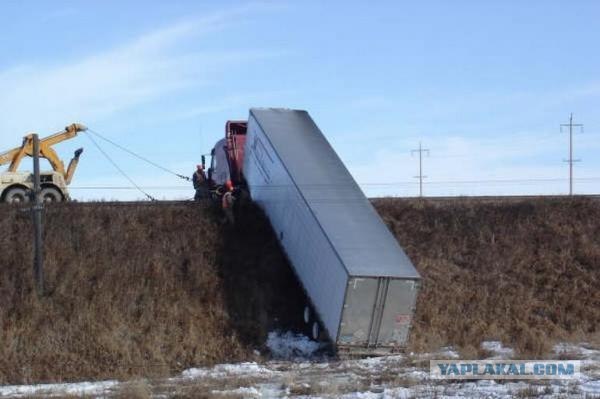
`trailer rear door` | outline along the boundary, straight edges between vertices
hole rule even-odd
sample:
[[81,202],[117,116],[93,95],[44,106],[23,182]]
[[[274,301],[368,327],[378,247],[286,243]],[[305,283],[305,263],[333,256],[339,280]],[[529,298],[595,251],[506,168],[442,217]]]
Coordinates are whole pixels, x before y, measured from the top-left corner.
[[402,346],[406,343],[415,303],[417,288],[415,280],[385,278],[354,277],[349,280],[346,295],[338,340],[338,344],[366,347],[374,347],[383,346],[387,347]]

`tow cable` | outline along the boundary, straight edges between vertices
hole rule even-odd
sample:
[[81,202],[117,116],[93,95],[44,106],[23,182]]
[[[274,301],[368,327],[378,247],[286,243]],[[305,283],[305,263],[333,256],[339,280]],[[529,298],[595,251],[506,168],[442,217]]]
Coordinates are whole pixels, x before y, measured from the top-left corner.
[[150,201],[157,201],[156,199],[145,191],[130,177],[125,173],[123,169],[119,167],[117,163],[106,153],[92,136],[93,135],[102,140],[137,158],[151,165],[186,181],[192,181],[189,177],[175,172],[154,162],[115,142],[102,135],[96,131],[89,129],[85,132],[90,134],[86,135],[94,145],[100,152],[115,168],[125,178],[141,193],[147,197]]

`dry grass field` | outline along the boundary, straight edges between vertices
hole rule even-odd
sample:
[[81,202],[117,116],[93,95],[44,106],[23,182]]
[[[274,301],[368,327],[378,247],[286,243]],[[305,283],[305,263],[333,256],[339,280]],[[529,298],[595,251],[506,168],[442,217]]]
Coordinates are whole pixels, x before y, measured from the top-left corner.
[[79,204],[73,203],[48,207],[45,218],[45,252],[46,296],[38,298],[32,287],[31,219],[29,213],[10,207],[0,208],[0,251],[2,258],[0,285],[0,383],[14,383],[99,378],[124,378],[138,375],[151,376],[166,375],[194,365],[203,365],[251,358],[254,345],[263,341],[270,326],[266,314],[275,313],[271,307],[293,304],[295,299],[304,300],[303,295],[263,219],[243,220],[238,230],[228,229],[220,223],[221,216],[210,207],[196,204],[147,205]]
[[496,339],[517,350],[518,355],[527,358],[545,356],[556,340],[592,341],[600,344],[600,201],[586,198],[564,199],[539,198],[518,200],[492,200],[458,199],[443,201],[380,199],[374,201],[375,207],[403,246],[423,277],[423,285],[417,309],[416,320],[411,338],[412,350],[431,349],[447,343],[459,347],[463,356],[474,357],[483,355],[478,345],[482,340]]
[[214,224],[203,209],[188,207],[155,208],[146,206],[131,207],[80,206],[74,204],[49,207],[45,221],[45,249],[46,296],[39,299],[32,290],[31,231],[29,214],[3,208],[0,221],[4,234],[0,244],[3,265],[0,283],[1,312],[0,381],[4,383],[85,378],[125,377],[131,374],[164,372],[180,363],[207,362],[227,357],[242,357],[242,348],[231,329],[216,268],[217,256],[221,243]]
[[[274,328],[294,328],[305,298],[261,213],[249,207],[233,229],[220,223],[220,214],[211,207],[192,203],[123,205],[71,203],[47,207],[45,218],[46,295],[39,299],[32,288],[31,220],[29,214],[14,207],[0,206],[0,265],[0,384],[168,375],[188,367],[255,358],[254,349],[261,349],[268,331]],[[424,277],[409,350],[420,351],[448,344],[457,346],[465,356],[480,356],[479,341],[496,338],[519,351],[519,356],[544,356],[555,340],[600,341],[600,202],[585,199],[502,201],[480,201],[461,199],[442,202],[378,198],[374,204]]]

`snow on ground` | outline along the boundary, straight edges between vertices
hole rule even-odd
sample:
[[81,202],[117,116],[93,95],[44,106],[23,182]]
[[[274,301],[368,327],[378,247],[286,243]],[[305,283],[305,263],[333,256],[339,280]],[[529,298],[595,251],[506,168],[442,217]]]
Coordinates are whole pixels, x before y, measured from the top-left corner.
[[580,390],[584,393],[591,395],[596,395],[600,398],[600,380],[590,380],[580,385]]
[[600,350],[592,348],[590,344],[584,343],[576,345],[569,343],[562,343],[554,346],[554,353],[560,356],[565,357],[569,357],[582,358],[584,364],[588,363],[595,360],[598,361],[600,360]]
[[226,390],[214,390],[210,392],[214,395],[221,395],[229,397],[233,396],[247,398],[258,398],[262,396],[258,389],[253,387],[248,388],[246,387],[241,387],[236,389]]
[[410,355],[420,360],[443,359],[457,359],[461,356],[451,347],[442,347],[440,350],[434,353],[411,353]]
[[15,398],[36,395],[43,395],[47,397],[58,395],[99,396],[104,395],[120,383],[117,381],[101,381],[99,382],[87,382],[75,383],[53,384],[22,385],[4,386],[0,386],[0,397],[6,397]]
[[497,341],[486,341],[481,344],[482,349],[486,350],[493,354],[489,359],[507,359],[511,358],[514,354],[513,349],[508,347],[503,346],[501,342]]
[[[186,370],[176,377],[148,382],[154,397],[169,397],[175,393],[180,397],[192,396],[202,392],[218,398],[267,398],[284,397],[308,399],[320,398],[369,399],[441,397],[446,399],[471,398],[509,398],[513,397],[574,398],[600,398],[600,351],[587,344],[562,344],[555,347],[556,356],[565,359],[574,357],[583,360],[582,378],[575,380],[537,381],[443,381],[429,379],[429,359],[456,359],[459,355],[451,348],[443,348],[439,352],[397,355],[351,360],[326,359],[320,351],[320,346],[303,337],[288,333],[271,333],[267,344],[274,358],[262,363],[250,362],[235,364],[223,364],[208,368],[195,368]],[[43,395],[47,397],[67,393],[92,397],[110,397],[118,392],[120,384],[114,381],[95,383],[66,384],[0,387],[0,397],[20,397],[33,394]],[[489,359],[508,358],[514,355],[512,350],[495,341],[482,343],[482,348],[490,353]]]
[[309,339],[307,336],[290,332],[281,332],[273,331],[268,334],[266,345],[269,349],[273,358],[285,360],[297,360],[309,358],[315,355],[322,348],[322,344]]
[[182,373],[181,377],[187,379],[196,379],[203,378],[220,379],[238,376],[255,377],[273,376],[274,372],[267,368],[260,365],[255,362],[244,362],[246,363],[232,364],[224,364],[218,365],[212,368],[194,368],[186,370]]
[[[353,360],[324,359],[322,355],[310,356],[319,353],[320,348],[304,337],[291,334],[274,333],[269,335],[268,345],[276,360],[253,366],[268,370],[262,378],[257,379],[257,369],[251,369],[247,375],[251,380],[243,380],[244,385],[240,385],[240,378],[245,374],[239,371],[249,367],[240,364],[234,378],[211,381],[205,377],[202,381],[208,392],[219,395],[249,398],[292,397],[307,399],[322,398],[369,399],[442,397],[447,399],[462,398],[511,398],[516,396],[554,398],[592,398],[600,395],[600,352],[586,345],[563,345],[555,349],[556,355],[568,353],[584,360],[585,366],[580,380],[544,381],[436,381],[429,378],[429,359],[457,359],[460,355],[452,348],[446,347],[437,352],[388,356]],[[510,359],[515,352],[495,340],[482,343],[482,348],[490,353],[489,359]],[[218,375],[219,366],[207,370],[203,375]],[[305,345],[310,349],[304,351]]]

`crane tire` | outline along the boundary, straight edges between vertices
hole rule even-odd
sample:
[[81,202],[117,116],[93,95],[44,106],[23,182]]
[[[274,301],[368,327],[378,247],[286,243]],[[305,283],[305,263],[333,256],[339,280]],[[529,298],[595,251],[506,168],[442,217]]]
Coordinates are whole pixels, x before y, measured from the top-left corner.
[[28,203],[30,200],[29,192],[25,189],[21,187],[14,187],[7,189],[7,190],[4,196],[4,202],[13,204],[17,204]]
[[56,188],[52,187],[44,187],[41,191],[41,198],[43,203],[51,203],[62,202],[63,200],[63,196],[61,192]]

